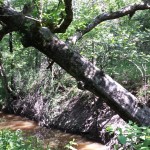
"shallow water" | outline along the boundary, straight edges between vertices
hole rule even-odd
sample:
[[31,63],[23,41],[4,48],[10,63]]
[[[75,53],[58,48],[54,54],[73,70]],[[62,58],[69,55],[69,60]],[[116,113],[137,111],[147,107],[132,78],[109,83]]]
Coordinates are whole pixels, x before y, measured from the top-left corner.
[[81,136],[63,132],[59,130],[52,129],[48,129],[43,127],[38,126],[38,122],[37,124],[36,122],[23,117],[18,116],[10,114],[5,114],[1,112],[0,113],[0,130],[3,129],[8,128],[12,130],[15,130],[20,129],[24,131],[25,135],[30,135],[38,137],[44,141],[45,145],[50,145],[48,146],[52,149],[63,150],[66,144],[74,139],[77,145],[73,146],[75,147],[71,149],[73,150],[107,150],[107,148],[103,145],[99,143],[89,141]]

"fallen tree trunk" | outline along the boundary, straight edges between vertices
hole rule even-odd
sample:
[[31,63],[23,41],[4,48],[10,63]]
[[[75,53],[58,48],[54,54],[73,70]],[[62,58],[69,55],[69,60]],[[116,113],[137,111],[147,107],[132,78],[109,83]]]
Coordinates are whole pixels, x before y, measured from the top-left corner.
[[51,32],[48,28],[40,27],[38,23],[29,19],[25,17],[20,13],[8,7],[0,7],[0,20],[6,24],[6,28],[4,28],[0,37],[2,38],[6,33],[13,31],[17,31],[23,35],[22,42],[25,48],[30,46],[34,47],[43,53],[48,57],[52,59],[64,69],[78,81],[82,88],[90,91],[96,95],[103,98],[108,105],[115,111],[126,121],[131,120],[141,125],[150,125],[150,109],[146,106],[139,104],[137,98],[134,96],[109,76],[95,66],[85,58],[78,53],[73,51],[70,45],[60,40],[54,35]]
[[66,44],[61,41],[57,40],[57,42],[56,43],[52,42],[51,44],[48,44],[46,49],[38,49],[52,59],[57,63],[78,81],[82,84],[83,88],[90,91],[96,95],[100,97],[103,97],[107,104],[121,116],[125,121],[131,120],[140,124],[146,125],[150,125],[150,109],[146,106],[142,106],[138,104],[138,99],[134,96],[109,76],[104,73],[104,72],[100,70],[87,60],[79,54],[70,50]]

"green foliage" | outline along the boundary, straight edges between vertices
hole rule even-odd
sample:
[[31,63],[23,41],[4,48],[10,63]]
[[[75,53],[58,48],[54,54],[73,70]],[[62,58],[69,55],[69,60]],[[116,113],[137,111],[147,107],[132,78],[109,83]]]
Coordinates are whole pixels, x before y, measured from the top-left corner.
[[64,147],[69,150],[73,150],[74,148],[72,147],[78,144],[75,142],[75,139],[71,140],[73,141],[69,141],[69,143]]
[[0,0],[0,6],[3,5],[4,1],[2,0]]
[[[44,149],[41,142],[35,137],[24,137],[22,131],[20,130],[15,131],[5,130],[0,130],[0,149],[3,150],[42,150]],[[49,149],[47,148],[47,150],[51,150]]]
[[64,4],[62,3],[59,4],[55,2],[51,2],[51,5],[49,5],[46,7],[44,7],[43,16],[42,21],[43,19],[43,26],[49,26],[47,27],[51,26],[52,23],[54,26],[55,26],[61,23],[61,20],[65,17],[65,13]]
[[117,11],[122,8],[126,6],[131,5],[133,3],[137,2],[141,2],[141,0],[135,0],[137,1],[133,0],[104,0],[103,2],[105,5],[105,11],[112,12],[113,11]]
[[123,149],[128,149],[145,150],[149,150],[150,146],[150,128],[148,127],[143,127],[145,126],[140,127],[135,124],[131,122],[126,127],[122,128],[113,129],[112,127],[107,127],[107,131],[111,132],[111,133],[115,132],[117,136],[118,142],[120,142],[113,147],[117,150],[121,147],[125,148]]
[[20,0],[15,0],[10,2],[13,7],[19,11],[22,11],[25,4],[27,4],[34,5],[34,6],[31,13],[30,14],[33,18],[37,18],[42,20],[42,26],[46,26],[50,28],[50,29],[59,24],[65,16],[64,6],[63,2],[59,1],[61,2],[55,0],[51,1],[47,0],[40,1],[42,0],[28,0],[24,1]]
[[[129,20],[128,16],[118,19],[110,21],[107,21],[102,23],[84,36],[84,39],[77,43],[78,49],[81,55],[83,55],[93,62],[93,58],[95,60],[96,64],[99,68],[101,68],[107,73],[115,77],[115,80],[119,81],[121,84],[124,79],[127,80],[131,80],[135,82],[139,82],[139,81],[145,73],[147,76],[150,72],[149,63],[150,58],[149,51],[150,44],[149,46],[149,32],[148,25],[150,24],[147,24],[146,31],[143,31],[143,25],[138,17],[142,20],[148,20],[149,15],[144,14],[149,12],[148,11],[144,13],[142,12],[137,12],[131,20]],[[124,1],[125,4],[121,4],[120,8],[124,5],[128,5],[125,3],[130,3]],[[116,5],[117,1],[113,4]],[[110,1],[108,1],[112,3],[114,2]],[[145,67],[142,66],[146,66],[145,70]]]

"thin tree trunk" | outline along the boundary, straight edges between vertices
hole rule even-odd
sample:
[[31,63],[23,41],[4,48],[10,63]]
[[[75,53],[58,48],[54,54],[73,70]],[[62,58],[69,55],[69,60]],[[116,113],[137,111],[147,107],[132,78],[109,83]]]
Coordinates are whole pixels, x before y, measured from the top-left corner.
[[2,82],[2,86],[3,86],[6,93],[7,98],[12,92],[12,90],[9,86],[7,77],[5,73],[5,71],[3,67],[2,60],[2,55],[0,52],[0,75]]
[[[15,63],[13,61],[15,60],[11,59],[11,62],[10,67],[11,71],[10,84],[11,89],[14,90],[15,88],[14,75],[14,67],[13,63]],[[13,32],[9,33],[9,50],[11,54],[12,56],[13,54],[13,40],[12,42],[13,38],[12,33]]]

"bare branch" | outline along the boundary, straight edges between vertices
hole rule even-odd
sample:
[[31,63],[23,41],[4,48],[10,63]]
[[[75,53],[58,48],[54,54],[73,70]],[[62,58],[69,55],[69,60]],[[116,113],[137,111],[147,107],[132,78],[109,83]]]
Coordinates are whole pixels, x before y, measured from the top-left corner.
[[132,14],[139,10],[143,10],[150,9],[150,5],[149,2],[143,2],[145,3],[136,4],[136,3],[132,5],[125,7],[118,11],[109,13],[104,13],[100,15],[99,15],[94,19],[93,20],[93,21],[86,26],[85,29],[78,31],[71,37],[69,38],[69,42],[72,43],[76,43],[76,41],[80,39],[87,33],[97,26],[99,24],[104,21],[116,19],[124,16]]
[[65,33],[66,29],[68,28],[71,23],[73,19],[72,3],[72,0],[64,0],[65,5],[65,9],[66,15],[62,23],[58,26],[57,25],[57,29],[56,27],[54,31],[56,33]]

